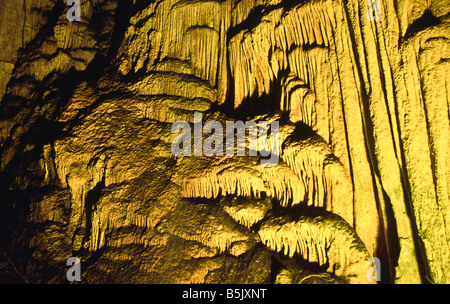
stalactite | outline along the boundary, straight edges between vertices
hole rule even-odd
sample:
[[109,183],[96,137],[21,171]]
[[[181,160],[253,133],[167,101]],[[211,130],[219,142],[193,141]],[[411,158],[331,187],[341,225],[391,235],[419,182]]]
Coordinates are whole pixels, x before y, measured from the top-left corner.
[[334,210],[332,211],[341,216],[350,223],[353,223],[352,200],[352,190],[351,183],[343,168],[341,163],[335,159],[325,142],[320,137],[316,136],[316,138],[311,138],[301,141],[292,141],[289,137],[285,142],[285,146],[282,157],[293,171],[301,178],[304,185],[307,198],[307,205],[323,208],[329,211]]
[[[365,268],[365,261],[368,256],[367,251],[363,244],[346,223],[342,219],[322,217],[311,218],[304,216],[295,221],[289,221],[279,218],[274,218],[263,223],[258,233],[263,243],[273,250],[281,252],[291,257],[297,254],[305,260],[316,263],[320,266],[324,265],[328,265],[328,269],[336,271],[336,274],[344,277],[352,273],[357,267],[361,270]],[[355,282],[361,280],[360,278],[351,278],[350,276],[349,280]]]
[[289,204],[294,205],[301,203],[304,199],[305,195],[305,190],[301,181],[285,164],[270,168],[263,168],[258,165],[253,169],[234,167],[222,170],[216,174],[210,173],[203,177],[187,179],[182,186],[182,196],[190,198],[199,197],[212,198],[216,198],[220,195],[222,196],[231,195],[260,198],[263,192],[270,197],[279,200],[282,206],[287,207]]
[[[269,64],[271,60],[269,54],[273,54],[280,49],[285,60],[302,81],[314,88],[314,77],[319,67],[320,58],[302,55],[291,51],[297,49],[302,53],[302,47],[311,45],[326,46],[330,44],[328,39],[330,22],[325,22],[319,26],[317,20],[329,20],[328,13],[325,8],[326,4],[320,5],[300,5],[283,15],[280,9],[275,10],[264,17],[264,22],[260,23],[250,34],[244,31],[238,33],[230,40],[230,63],[235,82],[235,107],[239,106],[242,101],[255,93],[259,96],[268,92],[269,85],[279,77],[280,65],[277,59],[275,65]],[[252,77],[247,77],[243,75],[252,75]],[[320,56],[321,52],[312,54],[316,54]]]

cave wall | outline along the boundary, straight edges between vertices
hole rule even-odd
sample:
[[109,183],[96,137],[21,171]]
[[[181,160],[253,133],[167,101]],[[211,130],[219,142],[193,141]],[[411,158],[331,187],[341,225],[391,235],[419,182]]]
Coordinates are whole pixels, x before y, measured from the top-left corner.
[[[81,22],[69,22],[66,17],[67,7],[63,1],[3,2],[0,7],[2,56],[0,91],[2,98],[0,131],[3,204],[6,248],[33,248],[32,262],[23,262],[24,273],[31,273],[40,259],[62,264],[73,251],[84,254],[92,267],[92,280],[104,281],[103,272],[115,274],[125,261],[139,255],[144,266],[132,265],[128,273],[135,281],[144,280],[150,272],[153,282],[221,282],[237,280],[241,272],[256,271],[263,281],[269,270],[252,263],[271,264],[267,251],[257,249],[261,241],[273,250],[270,240],[279,238],[269,223],[259,234],[245,230],[227,216],[241,223],[258,223],[269,208],[251,205],[240,215],[231,207],[216,210],[214,206],[191,207],[183,198],[218,198],[204,189],[226,189],[222,176],[243,189],[257,189],[261,178],[272,193],[278,193],[272,179],[281,177],[283,187],[311,206],[323,208],[345,220],[364,245],[368,255],[382,258],[386,281],[400,283],[447,283],[450,260],[449,226],[450,137],[449,120],[449,1],[376,1],[369,5],[366,0],[332,1],[283,1],[279,0],[197,1],[82,1]],[[282,132],[282,164],[278,170],[253,169],[247,160],[222,160],[172,159],[170,124],[181,119],[193,123],[193,111],[206,112],[205,117],[225,121],[224,115],[247,115],[251,118],[275,112],[286,114],[288,123]],[[286,236],[317,223],[299,219],[297,224],[285,224]],[[290,142],[293,126],[299,126],[315,135]],[[178,247],[190,257],[172,263]],[[238,260],[230,262],[220,254],[229,249]],[[370,21],[366,14],[375,6],[379,15]],[[149,251],[130,249],[130,244],[140,244]],[[176,267],[184,269],[180,278],[173,278]],[[101,269],[107,262],[115,265],[112,270]],[[345,266],[341,274],[352,273],[350,265]],[[62,244],[57,248],[51,245],[56,240]],[[348,249],[341,247],[335,257]]]

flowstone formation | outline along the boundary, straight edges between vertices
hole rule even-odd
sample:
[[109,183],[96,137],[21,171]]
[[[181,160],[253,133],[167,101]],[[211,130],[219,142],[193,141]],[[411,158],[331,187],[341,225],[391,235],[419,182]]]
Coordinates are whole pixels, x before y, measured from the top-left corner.
[[[333,1],[273,0],[107,0],[81,0],[77,18],[71,18],[73,10],[62,0],[22,1],[4,0],[0,5],[0,114],[1,201],[0,278],[1,282],[66,283],[67,259],[73,256],[82,260],[82,283],[368,283],[369,257],[378,258],[381,283],[450,283],[450,130],[449,125],[450,41],[450,1],[364,0]],[[236,138],[235,154],[205,155],[192,140],[189,155],[173,155],[173,142],[179,134],[172,132],[172,125],[181,121],[200,131],[202,143],[208,140],[207,122],[254,122],[261,128],[277,121],[280,128],[267,130],[267,140],[279,153],[276,166],[261,166],[264,159],[261,137],[257,145]],[[215,151],[226,141],[226,133],[215,134]],[[239,155],[239,147],[245,147],[244,156]],[[202,121],[193,120],[201,113]]]

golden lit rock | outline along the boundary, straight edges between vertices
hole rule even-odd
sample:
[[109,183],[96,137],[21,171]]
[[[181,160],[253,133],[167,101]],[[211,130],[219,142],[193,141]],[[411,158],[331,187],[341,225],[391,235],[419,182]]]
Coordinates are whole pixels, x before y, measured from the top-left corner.
[[[4,1],[0,5],[0,181],[0,248],[18,264],[0,261],[1,280],[40,283],[61,283],[65,260],[74,255],[91,262],[83,270],[86,283],[367,283],[368,257],[380,259],[382,283],[450,283],[450,125],[449,110],[450,30],[448,1],[336,1],[229,0],[81,1],[79,18],[68,18],[69,7],[62,1]],[[244,128],[242,134],[226,127],[231,121]],[[183,139],[177,148],[184,153],[174,154],[174,140]],[[184,133],[172,131],[178,122]]]

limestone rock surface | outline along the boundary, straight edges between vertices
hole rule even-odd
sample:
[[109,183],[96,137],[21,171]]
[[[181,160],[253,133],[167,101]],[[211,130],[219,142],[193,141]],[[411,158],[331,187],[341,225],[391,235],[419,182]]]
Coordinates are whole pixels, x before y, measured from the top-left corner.
[[[450,283],[450,1],[367,0],[199,0],[80,0],[80,20],[68,21],[69,5],[57,0],[28,1],[3,0],[0,6],[0,250],[0,278],[1,282],[65,283],[66,259],[75,255],[83,261],[83,283],[367,283],[368,257],[378,257],[382,283]],[[261,166],[263,148],[239,141],[245,156],[196,154],[196,143],[182,147],[193,151],[191,155],[174,156],[172,144],[177,137],[171,127],[182,120],[194,131],[214,120],[225,127],[229,121],[255,122],[257,126],[279,122],[279,161],[276,167]],[[218,134],[216,143],[226,142],[226,133]],[[266,139],[274,145],[273,126]],[[199,134],[206,143],[208,133]],[[194,119],[201,112],[202,122]]]

